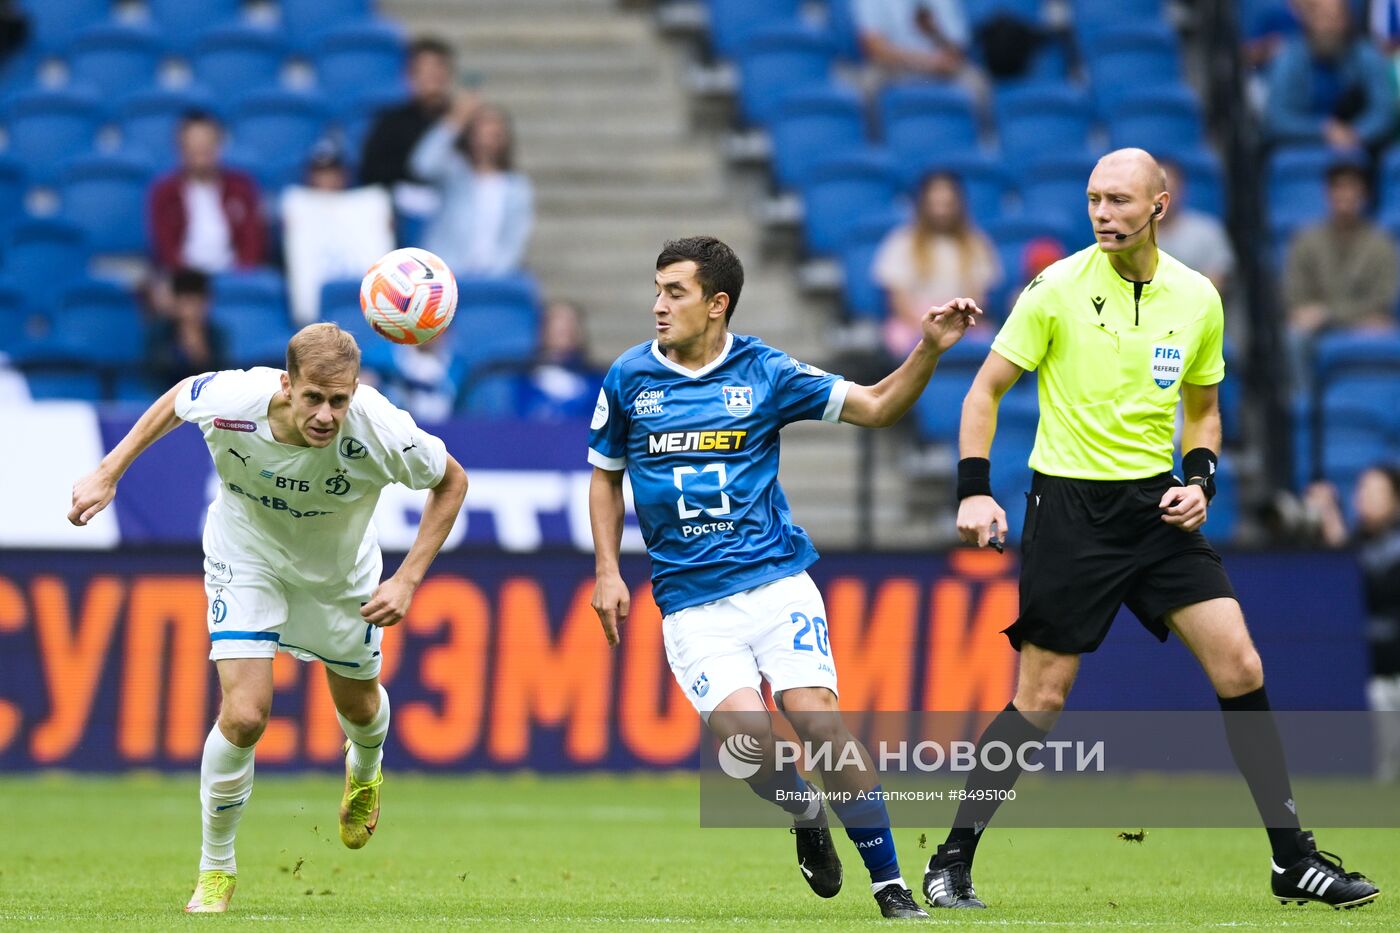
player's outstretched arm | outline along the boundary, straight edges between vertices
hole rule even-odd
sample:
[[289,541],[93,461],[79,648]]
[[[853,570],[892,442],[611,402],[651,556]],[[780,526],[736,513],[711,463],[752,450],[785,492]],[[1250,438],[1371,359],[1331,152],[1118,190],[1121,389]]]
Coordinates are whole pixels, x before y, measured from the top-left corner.
[[1218,384],[1205,386],[1182,382],[1183,423],[1181,439],[1186,485],[1174,487],[1166,491],[1159,503],[1163,520],[1188,532],[1195,530],[1206,522],[1209,497],[1213,491],[1215,466],[1222,439],[1222,427],[1218,401]]
[[592,604],[599,617],[609,645],[616,646],[620,641],[619,628],[630,612],[630,593],[620,573],[619,560],[625,506],[622,485],[624,471],[613,471],[595,467],[589,489],[590,519],[595,550],[595,587]]
[[892,373],[874,386],[851,385],[839,417],[844,422],[865,427],[886,427],[895,423],[907,413],[926,387],[941,354],[960,340],[968,328],[974,326],[982,311],[971,298],[956,298],[942,305],[929,308],[922,321],[922,339],[906,360]]
[[415,592],[446,539],[461,509],[468,487],[467,473],[449,453],[443,476],[436,485],[430,488],[415,540],[404,560],[393,576],[381,582],[360,612],[369,624],[384,627],[395,625],[405,617]]
[[104,457],[96,470],[80,478],[73,486],[72,507],[67,517],[73,525],[84,526],[110,503],[115,495],[117,483],[137,457],[156,441],[181,424],[182,420],[175,414],[175,400],[179,392],[187,387],[189,380],[185,380],[172,388],[153,403],[116,447]]
[[[1023,370],[993,350],[979,371],[964,400],[959,434],[960,466],[959,486],[963,485],[963,473],[969,470],[976,471],[978,465],[989,468],[989,453],[995,432],[997,412],[1001,398],[1019,378]],[[962,541],[984,547],[992,540],[992,524],[998,525],[997,541],[1005,542],[1007,523],[1005,512],[990,494],[963,495],[960,488],[960,501],[957,519],[958,532]]]

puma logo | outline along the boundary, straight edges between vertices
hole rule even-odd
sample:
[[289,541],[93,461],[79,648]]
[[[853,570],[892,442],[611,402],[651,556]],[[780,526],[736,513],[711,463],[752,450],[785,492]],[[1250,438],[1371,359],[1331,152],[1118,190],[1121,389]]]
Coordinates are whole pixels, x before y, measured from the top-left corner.
[[247,462],[249,458],[230,447],[228,448],[228,452],[239,459],[246,468]]

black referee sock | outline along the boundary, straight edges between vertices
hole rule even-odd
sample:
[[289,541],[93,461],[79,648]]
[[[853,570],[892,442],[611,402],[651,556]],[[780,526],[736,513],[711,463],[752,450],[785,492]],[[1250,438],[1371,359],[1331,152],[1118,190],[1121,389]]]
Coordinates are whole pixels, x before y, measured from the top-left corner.
[[[1248,784],[1269,838],[1275,864],[1284,869],[1292,865],[1304,854],[1298,848],[1297,835],[1300,828],[1282,745],[1265,689],[1261,687],[1247,694],[1232,698],[1217,698],[1224,715],[1227,739],[1236,764]],[[1235,713],[1270,714],[1242,716]]]
[[[1035,725],[1016,708],[1013,700],[996,716],[978,740],[976,765],[969,775],[965,786],[968,791],[1010,791],[1022,772],[1018,750],[1026,742],[1042,742],[1048,733]],[[1000,803],[999,794],[993,793],[980,800],[964,799],[960,804],[945,844],[939,848],[938,855],[950,861],[972,863],[982,832],[990,822]],[[1003,770],[993,771],[983,764],[982,749],[992,742],[1004,742],[1012,751],[1010,765]]]

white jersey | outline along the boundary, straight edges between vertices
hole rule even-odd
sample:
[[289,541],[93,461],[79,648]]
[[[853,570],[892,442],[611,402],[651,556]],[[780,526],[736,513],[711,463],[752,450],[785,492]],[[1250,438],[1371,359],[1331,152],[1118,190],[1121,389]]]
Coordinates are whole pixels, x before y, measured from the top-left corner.
[[358,386],[334,443],[322,448],[286,445],[273,438],[268,416],[270,402],[281,389],[279,370],[263,367],[203,374],[195,379],[176,396],[175,411],[179,418],[200,425],[220,479],[219,492],[209,509],[204,535],[205,555],[251,555],[266,563],[286,584],[318,590],[333,590],[342,596],[367,596],[378,583],[380,557],[372,518],[382,487],[397,482],[414,489],[433,488],[445,474],[447,453],[441,440],[420,430],[410,415],[394,406],[371,386]]

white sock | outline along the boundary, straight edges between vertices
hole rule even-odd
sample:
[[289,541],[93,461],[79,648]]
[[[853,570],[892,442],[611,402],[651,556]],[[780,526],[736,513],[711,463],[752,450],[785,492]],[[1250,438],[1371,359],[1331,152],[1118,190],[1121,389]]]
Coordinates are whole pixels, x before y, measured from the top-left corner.
[[378,687],[380,700],[379,710],[371,723],[362,726],[353,723],[337,712],[338,719],[350,743],[348,758],[351,774],[355,780],[363,782],[373,780],[378,773],[383,751],[383,744],[387,736],[390,720],[390,705],[387,692],[381,683]]
[[251,794],[254,774],[254,747],[240,748],[227,740],[216,723],[209,734],[204,747],[201,765],[200,794],[202,817],[202,843],[200,871],[217,870],[236,872],[234,842],[237,826]]
[[901,877],[881,882],[872,883],[872,893],[877,893],[884,888],[891,885],[897,885],[906,889],[910,890],[908,886]]

